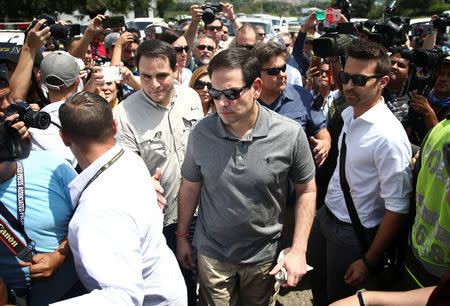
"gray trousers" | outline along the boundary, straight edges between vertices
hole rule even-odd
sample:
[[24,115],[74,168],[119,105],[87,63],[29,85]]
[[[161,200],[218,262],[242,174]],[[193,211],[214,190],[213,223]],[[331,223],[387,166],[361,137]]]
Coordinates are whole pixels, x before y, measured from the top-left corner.
[[[351,224],[344,224],[333,218],[328,211],[325,204],[318,211],[314,222],[311,231],[308,244],[307,257],[307,261],[314,269],[309,272],[312,284],[312,291],[314,299],[314,305],[328,305],[333,302],[342,298],[355,294],[357,288],[347,285],[344,281],[344,276],[351,264],[360,258],[363,253],[362,249]],[[376,234],[377,228],[366,230],[366,239],[371,243]]]

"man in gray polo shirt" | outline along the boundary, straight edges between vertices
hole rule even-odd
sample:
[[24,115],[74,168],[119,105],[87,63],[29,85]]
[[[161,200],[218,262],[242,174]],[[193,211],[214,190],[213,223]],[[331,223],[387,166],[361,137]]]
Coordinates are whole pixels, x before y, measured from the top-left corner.
[[[141,44],[137,50],[136,61],[140,76],[142,89],[133,94],[114,108],[114,115],[118,122],[117,142],[123,146],[132,150],[141,156],[152,175],[160,168],[162,172],[160,179],[160,183],[163,188],[167,204],[164,209],[164,225],[163,232],[166,238],[168,246],[175,252],[176,246],[175,234],[177,218],[177,198],[181,177],[181,166],[184,159],[186,146],[189,133],[198,120],[204,116],[199,96],[194,90],[186,86],[174,85],[174,74],[177,68],[176,63],[176,52],[172,46],[159,40],[148,40]],[[187,285],[190,305],[196,302],[196,276],[190,271],[182,271]]]
[[[217,106],[217,112],[200,121],[190,134],[182,170],[182,180],[179,194],[177,250],[177,257],[184,267],[193,269],[192,250],[184,236],[187,232],[199,199],[199,210],[194,242],[198,250],[198,268],[201,291],[200,301],[209,305],[227,304],[256,305],[274,304],[277,291],[274,276],[282,267],[287,270],[287,283],[282,286],[295,286],[306,270],[305,252],[315,209],[315,168],[307,139],[301,125],[258,104],[257,100],[261,92],[260,63],[247,49],[233,48],[221,52],[210,62],[208,70],[213,85],[209,92]],[[277,265],[276,261],[285,214],[285,205],[289,177],[294,182],[296,194],[296,223],[292,248]]]

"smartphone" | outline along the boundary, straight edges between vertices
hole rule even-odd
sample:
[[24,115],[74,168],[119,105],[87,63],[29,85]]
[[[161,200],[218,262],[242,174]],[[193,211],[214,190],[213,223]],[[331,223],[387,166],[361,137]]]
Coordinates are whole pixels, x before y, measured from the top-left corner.
[[341,10],[339,9],[330,9],[326,11],[325,12],[325,20],[329,22],[331,24],[340,22],[341,16]]
[[111,16],[109,17],[108,17],[102,21],[102,25],[104,29],[108,28],[125,27],[125,20],[124,16]]
[[316,19],[317,21],[321,21],[325,19],[324,11],[322,10],[317,10],[316,13]]
[[104,79],[105,83],[116,82],[114,81],[119,81],[123,80],[123,79],[120,67],[118,66],[106,66],[102,68],[102,72],[104,76]]
[[313,68],[318,68],[320,67],[321,59],[320,57],[315,57],[313,58],[312,58],[310,66],[311,70]]

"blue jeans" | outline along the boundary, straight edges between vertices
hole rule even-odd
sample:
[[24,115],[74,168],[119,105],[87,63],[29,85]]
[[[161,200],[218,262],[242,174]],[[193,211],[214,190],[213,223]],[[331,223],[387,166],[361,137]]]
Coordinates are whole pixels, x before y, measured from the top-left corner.
[[[180,269],[184,278],[187,289],[188,297],[188,306],[195,306],[197,303],[197,296],[196,291],[198,274],[197,271],[197,250],[192,244],[193,237],[195,230],[197,217],[193,217],[189,230],[190,235],[187,239],[192,249],[192,253],[194,260],[195,264],[195,268],[192,270],[186,269],[179,264]],[[166,242],[169,247],[174,253],[176,256],[176,237],[175,232],[177,228],[177,222],[164,227],[163,229],[163,233],[166,239]]]

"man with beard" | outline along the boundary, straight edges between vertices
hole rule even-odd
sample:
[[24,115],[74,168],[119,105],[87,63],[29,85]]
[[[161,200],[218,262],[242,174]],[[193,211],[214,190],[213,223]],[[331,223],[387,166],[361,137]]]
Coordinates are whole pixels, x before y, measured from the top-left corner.
[[[349,47],[347,51],[348,59],[344,69],[339,75],[348,107],[342,113],[344,124],[339,141],[339,161],[329,184],[324,206],[318,210],[308,245],[307,260],[315,269],[311,272],[313,294],[315,305],[327,305],[332,302],[355,293],[356,287],[364,283],[369,277],[371,272],[377,269],[382,262],[383,253],[395,238],[409,209],[409,195],[412,189],[411,178],[411,148],[404,129],[384,103],[381,93],[389,80],[390,66],[389,57],[385,48],[376,43],[368,41],[360,41]],[[353,208],[354,213],[349,213],[348,207]]]
[[388,107],[405,127],[409,110],[409,105],[411,98],[406,93],[407,87],[406,89],[405,83],[408,78],[409,68],[409,59],[402,56],[403,48],[396,48],[392,53],[391,58],[391,70],[389,76],[389,81],[382,94]]
[[[136,61],[140,76],[142,89],[133,94],[114,108],[114,115],[118,122],[117,142],[123,146],[130,149],[141,156],[151,174],[160,173],[160,183],[163,188],[167,204],[164,209],[164,223],[163,232],[166,238],[168,246],[175,252],[176,244],[176,235],[178,199],[178,194],[181,178],[181,166],[184,159],[188,137],[191,130],[203,116],[202,106],[198,94],[188,86],[174,85],[174,76],[177,70],[177,59],[174,47],[160,40],[147,40],[140,45],[136,54]],[[196,280],[191,271],[182,270],[188,289],[190,304],[195,300]],[[195,225],[195,221],[190,229],[191,240]]]
[[211,60],[214,56],[216,45],[213,37],[209,35],[205,34],[198,37],[195,43],[194,54],[194,71],[199,67],[204,65],[208,65]]
[[411,106],[412,109],[409,114],[407,125],[407,133],[412,144],[420,145],[423,139],[430,129],[432,128],[445,118],[450,109],[450,56],[447,56],[444,60],[439,69],[438,75],[434,85],[434,87],[428,98],[417,94],[413,95]]

